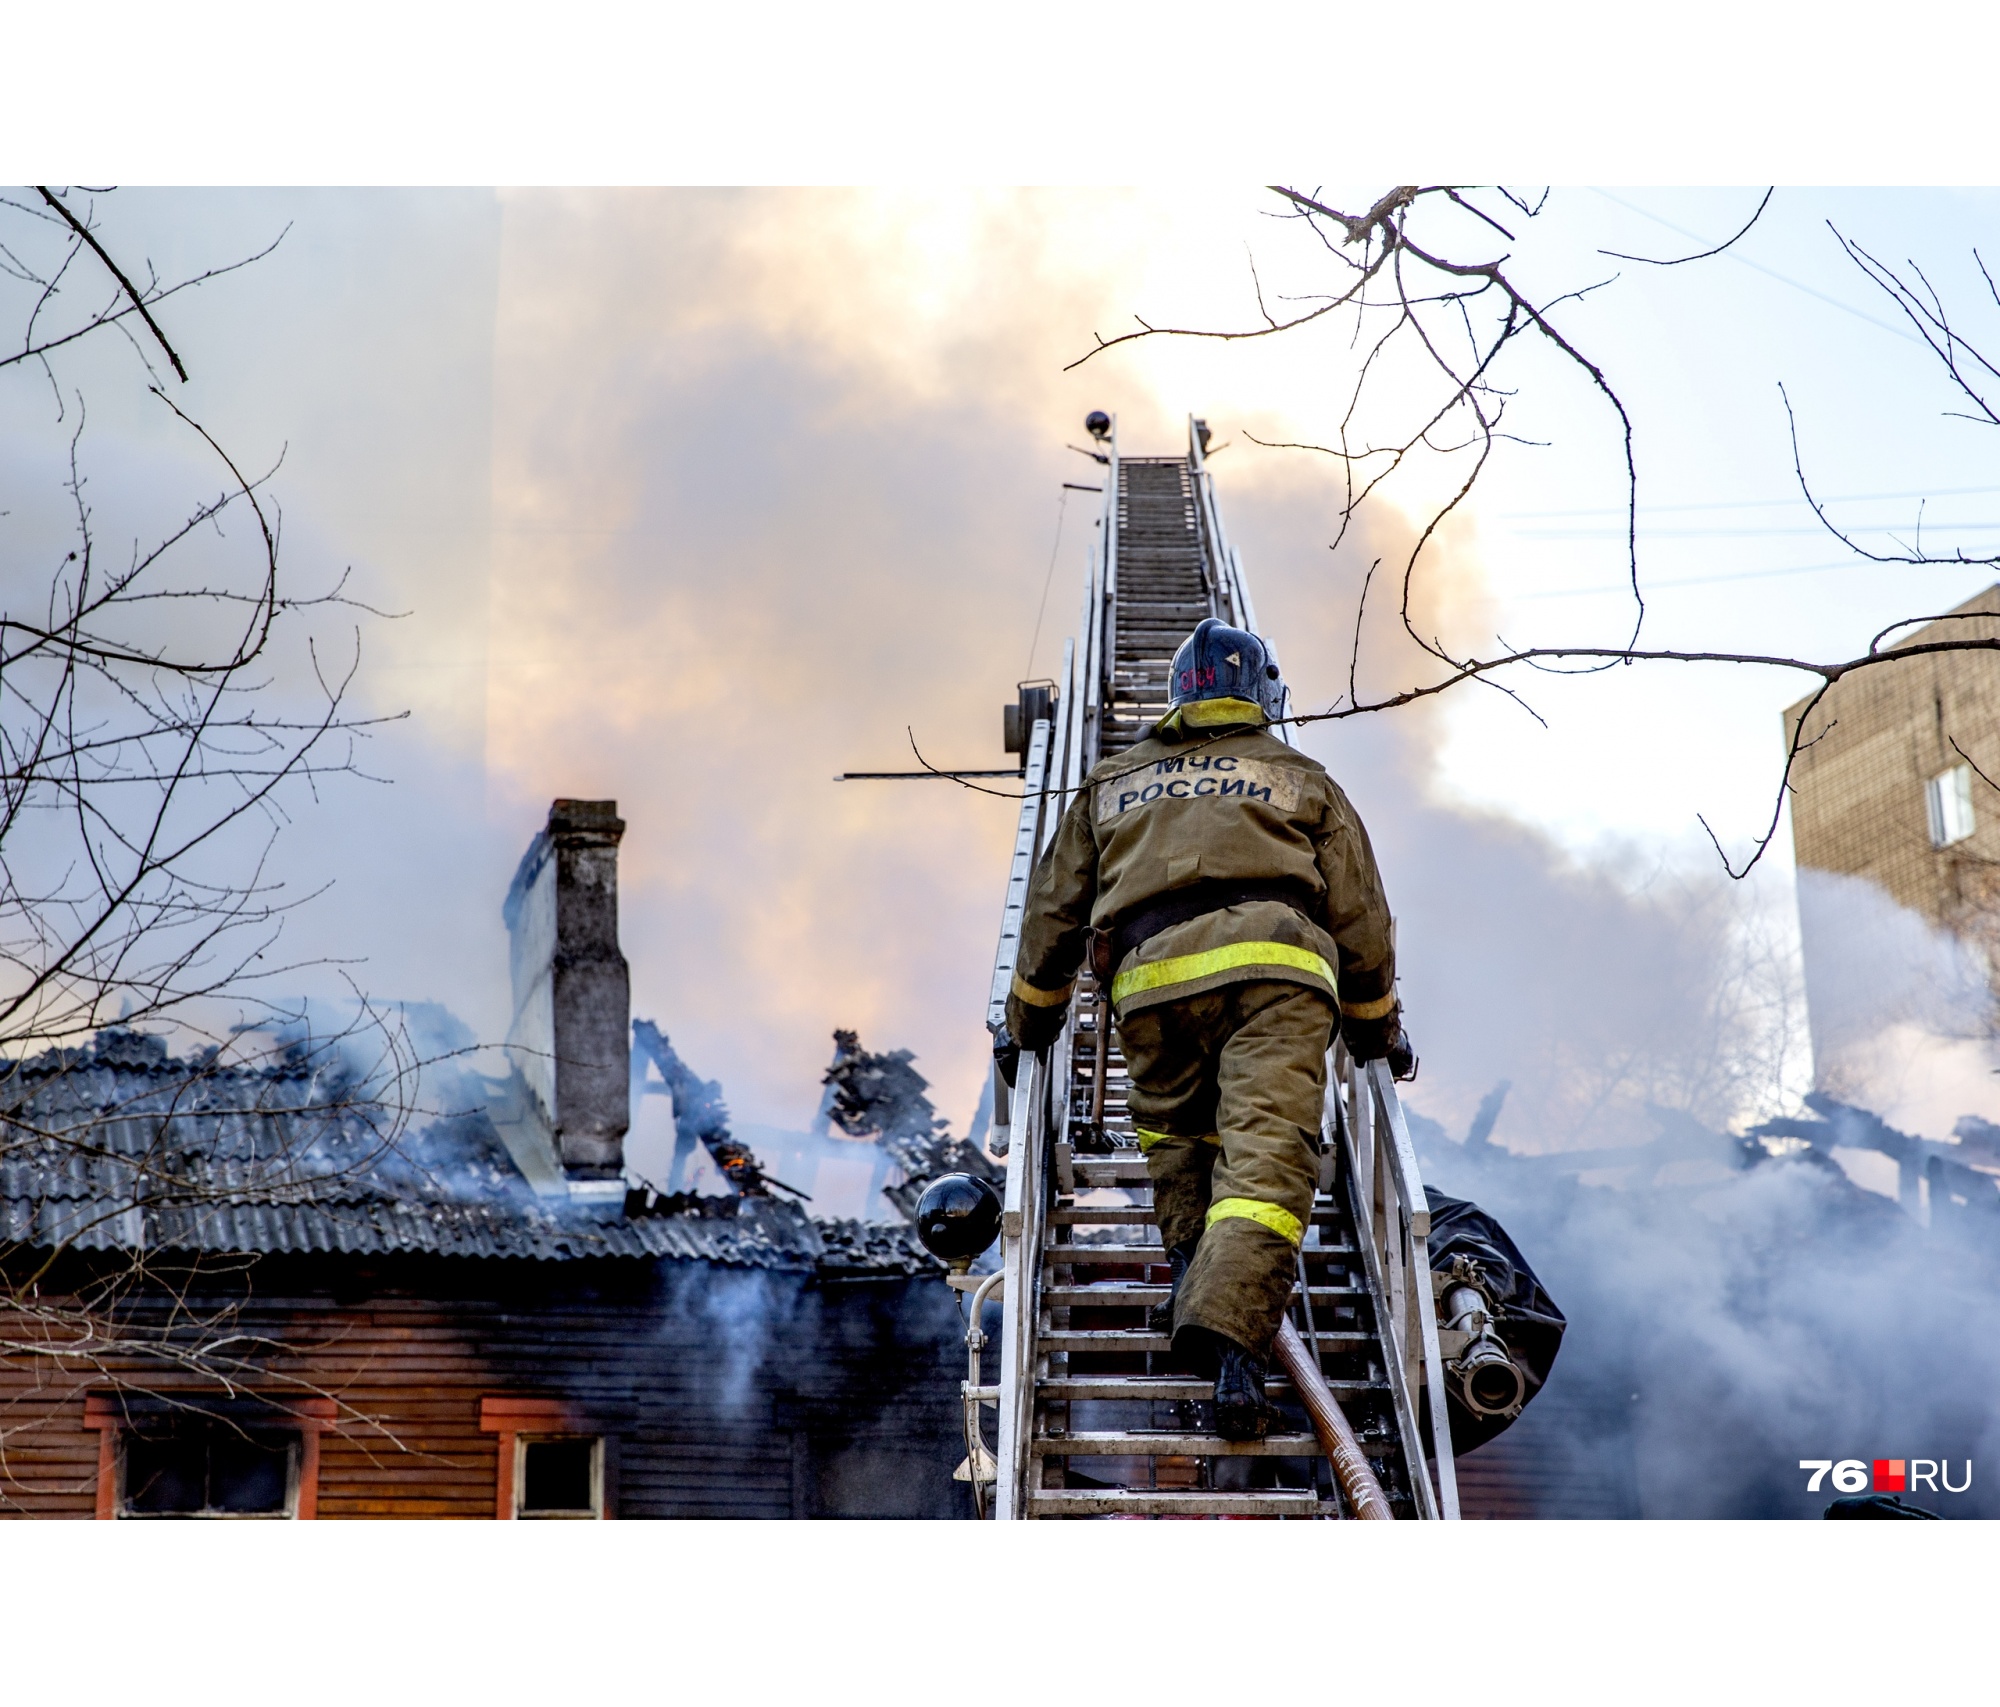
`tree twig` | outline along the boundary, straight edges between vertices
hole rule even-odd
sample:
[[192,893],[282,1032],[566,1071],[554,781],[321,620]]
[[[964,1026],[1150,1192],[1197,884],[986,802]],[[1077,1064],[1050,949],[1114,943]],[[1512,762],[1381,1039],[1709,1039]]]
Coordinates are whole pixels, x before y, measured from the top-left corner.
[[88,245],[121,286],[167,356],[180,380],[185,384],[189,376],[181,359],[150,312],[142,295],[84,223],[46,186],[37,186],[42,197],[71,227],[82,241]]
[[1657,266],[1667,267],[1682,265],[1719,255],[1736,243],[1752,229],[1770,203],[1776,189],[1768,187],[1751,217],[1734,235],[1714,247],[1692,255],[1663,259],[1636,255],[1599,248],[1598,253],[1611,257]]

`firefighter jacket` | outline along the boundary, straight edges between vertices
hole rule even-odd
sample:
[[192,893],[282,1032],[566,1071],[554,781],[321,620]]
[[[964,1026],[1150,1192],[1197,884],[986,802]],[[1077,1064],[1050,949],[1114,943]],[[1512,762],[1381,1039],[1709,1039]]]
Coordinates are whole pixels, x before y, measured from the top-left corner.
[[[1067,812],[1031,883],[1008,1008],[1009,1030],[1024,1047],[1044,1048],[1058,1030],[1093,927],[1120,940],[1109,988],[1118,1015],[1244,980],[1287,980],[1319,989],[1353,1022],[1379,1021],[1396,1011],[1392,924],[1368,836],[1347,797],[1317,762],[1271,736],[1246,703],[1244,720],[1226,726],[1186,727],[1177,714],[1132,748],[1097,765]],[[1149,917],[1171,921],[1130,942]]]

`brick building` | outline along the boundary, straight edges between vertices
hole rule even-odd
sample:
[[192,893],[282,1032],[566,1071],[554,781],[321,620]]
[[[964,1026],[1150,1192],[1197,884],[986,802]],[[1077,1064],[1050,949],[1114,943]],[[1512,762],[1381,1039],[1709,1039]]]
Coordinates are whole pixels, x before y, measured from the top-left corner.
[[[2000,779],[2000,659],[1985,651],[1929,654],[1859,672],[1836,683],[1810,711],[1791,779],[1791,823],[1799,880],[1803,952],[1814,1049],[1821,1084],[1839,1085],[1842,1055],[1885,1024],[1920,1016],[1934,1031],[1976,1025],[1985,997],[1947,986],[1990,985],[2000,962],[2000,796],[1978,774]],[[2000,585],[1963,602],[1947,618],[1897,638],[1899,648],[1941,638],[2000,637]],[[1801,699],[1784,713],[1784,736],[1790,744],[1810,701]]]

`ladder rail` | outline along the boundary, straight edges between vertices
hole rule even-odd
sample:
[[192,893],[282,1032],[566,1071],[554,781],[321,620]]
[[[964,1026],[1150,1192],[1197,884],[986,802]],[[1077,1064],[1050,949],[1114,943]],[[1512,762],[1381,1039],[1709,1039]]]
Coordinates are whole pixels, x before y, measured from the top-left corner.
[[1007,1521],[1025,1517],[1025,1491],[1031,1464],[1043,1229],[1042,1157],[1045,1146],[1048,1078],[1036,1056],[1022,1056],[1019,1129],[1008,1151],[1002,1225],[1002,1320],[998,1442],[994,1513],[996,1520]]
[[1017,960],[1028,888],[1040,847],[1039,836],[1052,730],[1048,719],[1037,719],[1031,734],[1021,805],[989,995],[987,1019],[989,1030],[996,1032],[1005,1020],[1005,1005]]
[[1406,1335],[1411,1392],[1424,1391],[1429,1400],[1431,1453],[1436,1481],[1434,1494],[1440,1518],[1454,1519],[1459,1516],[1454,1457],[1451,1445],[1434,1290],[1430,1282],[1428,1245],[1430,1214],[1414,1145],[1388,1061],[1376,1060],[1364,1070],[1389,1139],[1388,1154],[1398,1182],[1398,1192],[1407,1210],[1398,1233],[1410,1283],[1407,1310],[1401,1325]]
[[1073,638],[1065,640],[1060,696],[1056,710],[1059,721],[1052,730],[1037,857],[1053,839],[1081,778],[1076,770],[1080,751],[1080,709],[1076,704],[1077,641]]
[[1120,483],[1121,479],[1116,416],[1106,441],[1109,460],[1106,469],[1100,551],[1101,583],[1092,614],[1095,662],[1092,684],[1099,736],[1092,744],[1092,761],[1101,753],[1101,735],[1105,714],[1114,695],[1116,647],[1105,642],[1116,633],[1115,622],[1118,592]]
[[[1260,634],[1239,550],[1228,538],[1222,524],[1212,476],[1208,471],[1195,417],[1189,416],[1190,465],[1193,470],[1201,518],[1204,545],[1210,557],[1210,580],[1218,593],[1224,616],[1235,626]],[[1289,745],[1295,745],[1289,724],[1278,724],[1271,732]]]
[[1188,425],[1190,471],[1211,596],[1219,608],[1218,613],[1235,626],[1247,627],[1236,598],[1230,553],[1214,497],[1212,477],[1207,470],[1197,420],[1190,415]]
[[[1027,1444],[1032,1435],[1033,1372],[1043,1199],[1038,1166],[1045,1124],[1040,1112],[1047,1102],[1047,1082],[1036,1056],[1022,1055],[1016,1094],[1006,1098],[1007,1165],[1002,1222],[1003,1316],[1000,1379],[998,1477],[995,1493],[996,1518],[1019,1516]],[[1048,775],[1052,727],[1045,717],[1033,725],[1010,880],[995,970],[989,1025],[1003,1024],[1007,991],[1016,965],[1027,890],[1037,856]],[[994,1069],[995,1126],[1006,1087]]]
[[[1356,1064],[1339,1043],[1329,1056],[1329,1109],[1340,1098],[1347,1113],[1335,1136],[1347,1166],[1355,1226],[1362,1236],[1363,1268],[1383,1342],[1384,1362],[1419,1516],[1428,1519],[1457,1519],[1459,1509],[1428,1254],[1429,1214],[1414,1149],[1388,1063]],[[1428,1442],[1419,1427],[1418,1394],[1429,1400]]]

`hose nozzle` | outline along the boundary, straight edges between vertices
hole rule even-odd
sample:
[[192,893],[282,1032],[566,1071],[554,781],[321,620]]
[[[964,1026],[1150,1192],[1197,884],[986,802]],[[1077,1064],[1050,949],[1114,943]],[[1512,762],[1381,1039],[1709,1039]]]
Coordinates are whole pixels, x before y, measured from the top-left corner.
[[1483,1292],[1472,1284],[1456,1284],[1444,1293],[1442,1312],[1447,1328],[1469,1336],[1462,1352],[1446,1366],[1468,1411],[1477,1417],[1512,1416],[1521,1411],[1527,1396],[1526,1377],[1495,1330],[1490,1306]]

